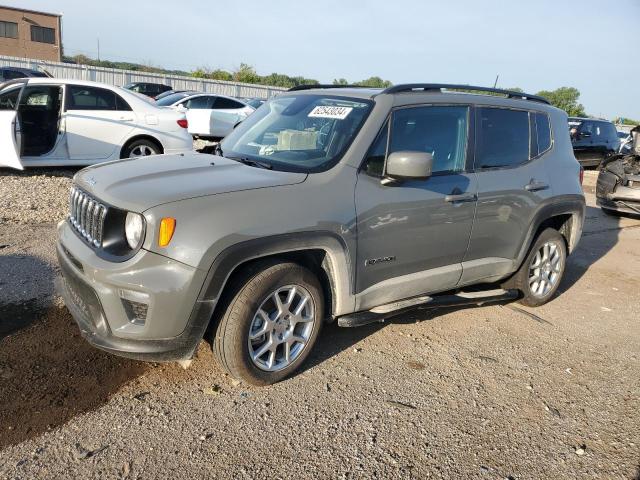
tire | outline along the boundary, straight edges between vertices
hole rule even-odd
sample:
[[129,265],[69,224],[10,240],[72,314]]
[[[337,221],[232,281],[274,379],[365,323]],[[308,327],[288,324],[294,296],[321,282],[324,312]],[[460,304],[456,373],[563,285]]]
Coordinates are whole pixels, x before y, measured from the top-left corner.
[[[548,228],[541,232],[533,244],[528,254],[519,269],[508,281],[503,284],[503,288],[514,288],[520,291],[522,295],[519,302],[524,305],[532,307],[540,306],[548,302],[555,294],[562,280],[566,266],[567,252],[565,240],[557,230]],[[541,268],[534,268],[536,264],[542,264]],[[533,277],[541,279],[536,281]]]
[[132,142],[126,145],[123,149],[121,153],[121,158],[136,158],[144,156],[155,155],[162,153],[162,149],[157,143],[150,140],[144,139],[140,139]]
[[[261,386],[279,382],[300,368],[314,346],[322,326],[324,315],[324,296],[319,280],[311,271],[295,263],[272,260],[257,263],[239,277],[232,288],[226,308],[215,331],[212,343],[219,364],[233,377],[250,384]],[[280,299],[282,307],[278,308],[276,297]],[[287,349],[290,355],[288,361],[286,355]]]

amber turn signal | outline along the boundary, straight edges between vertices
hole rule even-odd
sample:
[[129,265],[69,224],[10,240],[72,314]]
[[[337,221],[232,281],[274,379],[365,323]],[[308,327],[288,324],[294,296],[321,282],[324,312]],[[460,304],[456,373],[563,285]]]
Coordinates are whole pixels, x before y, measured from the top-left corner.
[[170,242],[174,233],[176,224],[176,220],[170,217],[166,217],[161,219],[158,240],[158,244],[161,248],[167,246]]

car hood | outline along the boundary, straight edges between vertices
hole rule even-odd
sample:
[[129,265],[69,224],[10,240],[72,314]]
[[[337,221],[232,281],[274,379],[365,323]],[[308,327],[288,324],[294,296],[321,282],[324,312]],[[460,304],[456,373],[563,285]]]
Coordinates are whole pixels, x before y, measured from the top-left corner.
[[74,181],[77,185],[95,197],[108,204],[132,211],[141,212],[158,205],[196,197],[300,183],[306,179],[307,174],[290,172],[275,171],[249,166],[223,157],[196,153],[153,156],[109,162],[85,168],[76,174]]

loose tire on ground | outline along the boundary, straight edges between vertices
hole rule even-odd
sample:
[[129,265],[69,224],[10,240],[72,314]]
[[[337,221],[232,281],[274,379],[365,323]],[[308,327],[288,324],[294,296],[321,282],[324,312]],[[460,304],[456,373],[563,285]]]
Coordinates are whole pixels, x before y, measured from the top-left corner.
[[[227,300],[226,308],[214,333],[212,344],[216,356],[221,366],[233,377],[254,385],[266,385],[275,383],[289,376],[301,366],[314,346],[322,326],[324,315],[324,305],[323,290],[317,277],[308,269],[292,262],[272,260],[255,263],[230,286],[231,292]],[[273,339],[274,355],[270,368],[269,363],[272,357],[271,348],[254,360],[254,358],[268,342]],[[279,309],[274,295],[278,296],[282,305]],[[285,362],[288,349],[290,363]],[[306,338],[304,343],[295,339]],[[287,305],[290,295],[293,299]],[[300,307],[300,314],[295,313]]]
[[522,295],[519,302],[527,306],[536,307],[547,303],[555,294],[562,280],[566,266],[567,252],[565,240],[557,230],[551,228],[547,228],[539,234],[519,269],[508,281],[503,284],[503,288],[518,289]]

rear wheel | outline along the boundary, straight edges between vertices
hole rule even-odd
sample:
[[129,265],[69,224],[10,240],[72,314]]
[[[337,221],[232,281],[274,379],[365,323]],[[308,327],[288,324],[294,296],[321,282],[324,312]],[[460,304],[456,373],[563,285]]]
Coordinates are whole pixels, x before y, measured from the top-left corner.
[[144,139],[139,139],[128,144],[122,151],[121,158],[134,158],[152,155],[156,155],[162,153],[160,146],[156,143],[150,140]]
[[266,385],[280,381],[298,369],[309,354],[316,341],[322,325],[324,300],[321,285],[313,273],[300,265],[288,262],[266,261],[256,265],[237,282],[232,297],[218,326],[212,343],[218,360],[224,369],[234,377],[254,385]]
[[558,231],[548,227],[539,235],[518,271],[504,284],[504,288],[515,288],[523,294],[520,303],[533,307],[542,305],[548,302],[556,292],[562,279],[565,270],[567,254],[566,245],[564,239]]

